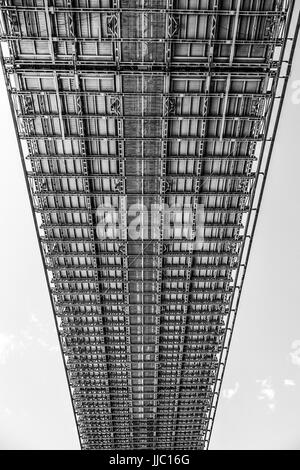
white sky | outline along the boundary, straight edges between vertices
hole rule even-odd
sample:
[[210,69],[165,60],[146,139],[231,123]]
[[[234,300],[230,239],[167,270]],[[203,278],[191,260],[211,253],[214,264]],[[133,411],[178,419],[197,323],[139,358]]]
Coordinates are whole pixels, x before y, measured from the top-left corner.
[[[293,104],[293,84],[300,79],[300,47],[298,47],[275,148],[245,283],[210,449],[300,449],[300,346],[299,285],[298,268],[300,259],[299,250],[299,189],[300,161],[298,150],[300,104]],[[0,131],[2,168],[0,190],[1,229],[0,233],[1,255],[0,286],[1,323],[0,332],[0,449],[78,449],[79,447],[69,395],[48,295],[16,141],[3,81],[1,76],[0,87]]]

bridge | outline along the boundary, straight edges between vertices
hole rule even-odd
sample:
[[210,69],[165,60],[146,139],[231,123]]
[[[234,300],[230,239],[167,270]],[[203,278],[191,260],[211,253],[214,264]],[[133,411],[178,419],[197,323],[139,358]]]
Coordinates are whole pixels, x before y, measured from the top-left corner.
[[0,7],[1,58],[38,239],[66,372],[81,449],[161,449],[208,450],[243,285],[299,29],[294,0],[1,0]]

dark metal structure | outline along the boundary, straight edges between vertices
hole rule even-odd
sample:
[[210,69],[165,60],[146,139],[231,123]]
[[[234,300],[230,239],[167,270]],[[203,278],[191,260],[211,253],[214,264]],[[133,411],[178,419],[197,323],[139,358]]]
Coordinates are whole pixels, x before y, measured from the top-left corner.
[[[62,349],[82,449],[204,449],[208,448],[234,323],[294,48],[297,28],[293,16],[294,0],[2,0],[0,4],[3,65],[18,136],[21,154]],[[154,230],[133,241],[128,235],[129,211],[133,204],[145,208],[178,205],[183,209],[173,218],[168,237],[164,232],[164,211],[148,225]],[[99,208],[112,207],[118,212],[118,230],[111,219],[108,230],[99,222]],[[197,206],[204,207],[203,240],[197,245],[193,242],[197,228]],[[190,237],[185,237],[182,224],[187,206],[191,208]],[[149,215],[142,209],[141,226]]]

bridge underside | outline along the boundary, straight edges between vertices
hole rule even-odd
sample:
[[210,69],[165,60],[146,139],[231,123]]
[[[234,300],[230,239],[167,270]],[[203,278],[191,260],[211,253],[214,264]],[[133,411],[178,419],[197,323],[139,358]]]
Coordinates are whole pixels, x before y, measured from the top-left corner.
[[[1,1],[1,34],[3,42],[3,64],[34,214],[81,443],[83,449],[204,449],[208,447],[238,304],[277,124],[276,118],[281,106],[294,42],[287,41],[294,5],[294,1],[256,0],[24,0],[5,1]],[[135,238],[128,229],[138,213],[140,236]],[[175,208],[170,214],[169,229],[165,230],[167,208]]]

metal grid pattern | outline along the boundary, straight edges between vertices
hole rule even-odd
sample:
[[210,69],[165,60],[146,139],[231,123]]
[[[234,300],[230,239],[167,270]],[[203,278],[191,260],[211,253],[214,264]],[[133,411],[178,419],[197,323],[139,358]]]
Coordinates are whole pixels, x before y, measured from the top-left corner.
[[[66,368],[82,449],[204,449],[208,447],[239,298],[276,127],[275,117],[280,110],[294,42],[288,40],[294,2],[287,0],[1,0],[1,38],[8,46],[3,63],[40,243]],[[204,242],[196,246],[183,236],[181,224],[174,220],[168,237],[164,236],[162,215],[157,222],[157,237],[130,241],[127,231],[130,215],[127,208],[134,204],[176,205],[192,206],[191,240],[195,237],[197,204],[204,205]],[[109,204],[120,212],[119,231],[102,232],[97,219],[97,207]]]

